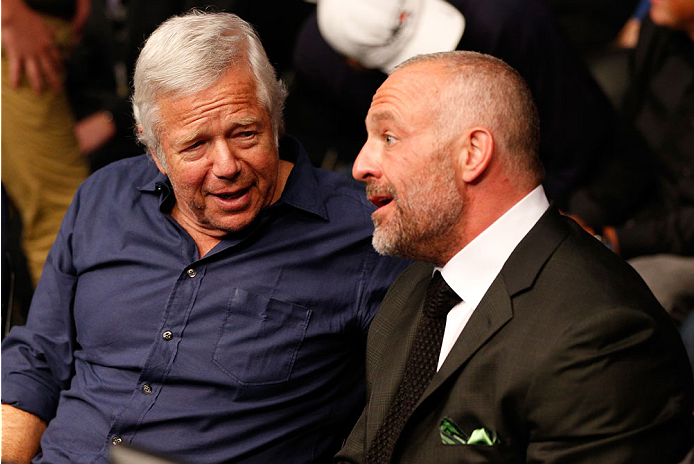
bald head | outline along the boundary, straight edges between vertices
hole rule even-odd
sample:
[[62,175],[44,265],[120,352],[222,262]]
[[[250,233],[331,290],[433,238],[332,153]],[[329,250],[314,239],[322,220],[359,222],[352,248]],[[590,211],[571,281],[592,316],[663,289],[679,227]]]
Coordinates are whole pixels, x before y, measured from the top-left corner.
[[366,119],[367,139],[353,166],[353,177],[367,183],[367,197],[378,207],[372,216],[375,226],[373,246],[378,252],[443,264],[537,186],[542,181],[543,169],[538,157],[538,115],[530,93],[523,80],[512,68],[495,58],[471,52],[449,52],[415,58],[399,66],[379,88],[374,96]]
[[518,72],[501,60],[491,56],[469,51],[452,51],[414,57],[395,68],[393,73],[424,66],[437,69],[436,90],[437,96],[430,100],[432,117],[437,121],[436,127],[441,140],[451,139],[471,127],[480,126],[489,129],[494,136],[497,155],[504,165],[505,171],[514,178],[522,180],[530,186],[538,185],[543,179],[544,169],[539,158],[539,116],[530,90]]

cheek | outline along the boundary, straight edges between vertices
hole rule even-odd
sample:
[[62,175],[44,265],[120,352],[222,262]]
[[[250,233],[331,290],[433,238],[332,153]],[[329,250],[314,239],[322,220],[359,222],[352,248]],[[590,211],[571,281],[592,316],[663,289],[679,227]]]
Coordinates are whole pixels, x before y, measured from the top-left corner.
[[268,164],[266,165],[258,166],[257,165],[253,171],[255,176],[258,180],[259,185],[263,188],[267,188],[268,185],[274,183],[276,176],[276,167]]
[[267,189],[271,185],[275,185],[278,175],[279,161],[274,159],[268,159],[267,152],[264,152],[253,158],[248,160],[245,169],[251,176],[255,177],[259,187],[263,190]]
[[181,193],[187,197],[195,196],[197,193],[201,191],[204,184],[205,177],[205,173],[197,170],[191,167],[184,169],[170,170],[169,174],[169,178],[176,191]]
[[401,214],[413,214],[415,207],[418,200],[417,196],[418,194],[416,185],[412,183],[407,182],[400,184],[396,187],[394,189],[396,208]]

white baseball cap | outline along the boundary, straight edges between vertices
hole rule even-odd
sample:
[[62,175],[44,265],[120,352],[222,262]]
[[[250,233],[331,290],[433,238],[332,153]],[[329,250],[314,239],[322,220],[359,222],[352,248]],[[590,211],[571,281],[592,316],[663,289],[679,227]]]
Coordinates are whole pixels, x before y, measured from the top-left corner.
[[338,52],[357,61],[366,68],[377,68],[387,73],[400,63],[416,55],[455,50],[465,30],[465,20],[461,12],[444,0],[317,0],[317,17],[320,33],[329,45]]

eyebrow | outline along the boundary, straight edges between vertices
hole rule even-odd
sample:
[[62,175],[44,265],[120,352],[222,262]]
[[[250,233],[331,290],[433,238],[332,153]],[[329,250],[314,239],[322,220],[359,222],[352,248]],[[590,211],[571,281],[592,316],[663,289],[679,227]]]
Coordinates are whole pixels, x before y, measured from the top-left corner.
[[257,117],[246,117],[248,118],[243,118],[236,121],[236,125],[241,127],[246,126],[250,126],[250,125],[262,123],[262,119]]
[[173,141],[173,145],[182,147],[187,145],[191,143],[200,137],[201,133],[201,131],[195,131],[194,133],[185,136]]
[[[179,146],[183,146],[187,145],[200,138],[204,131],[200,130],[196,130],[196,131],[177,140],[174,143]],[[245,117],[247,118],[242,118],[234,122],[234,128],[242,127],[246,127],[251,126],[255,124],[262,124],[262,119],[255,117]]]
[[371,118],[370,119],[375,122],[388,121],[393,121],[396,119],[392,112],[388,111],[380,111],[371,115],[367,115],[367,119]]

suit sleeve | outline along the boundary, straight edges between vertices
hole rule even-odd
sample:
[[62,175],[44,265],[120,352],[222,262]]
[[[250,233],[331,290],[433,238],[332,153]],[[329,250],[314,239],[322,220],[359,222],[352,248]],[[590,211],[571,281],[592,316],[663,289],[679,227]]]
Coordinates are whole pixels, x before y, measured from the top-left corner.
[[575,463],[584,462],[612,464],[623,463],[677,463],[692,445],[691,427],[692,423],[692,377],[677,331],[658,313],[637,312],[627,308],[606,308],[570,328],[550,350],[529,388],[526,405],[529,429],[527,462]]

